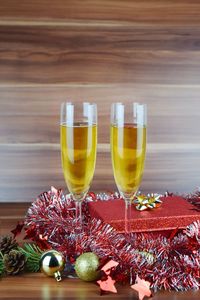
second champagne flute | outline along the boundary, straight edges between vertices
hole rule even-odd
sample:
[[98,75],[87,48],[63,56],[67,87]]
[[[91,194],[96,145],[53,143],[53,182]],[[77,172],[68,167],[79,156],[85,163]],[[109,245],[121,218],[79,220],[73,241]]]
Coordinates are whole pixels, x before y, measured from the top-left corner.
[[61,106],[61,120],[60,131],[61,149],[62,165],[65,181],[72,198],[75,202],[76,208],[76,233],[80,232],[82,225],[82,220],[81,205],[88,191],[94,174],[96,158],[97,136],[97,108],[96,104],[84,103],[77,104],[69,103],[63,103]]
[[146,149],[146,106],[137,103],[133,103],[125,105],[121,103],[114,103],[111,108],[111,128],[110,141],[111,147],[112,163],[115,181],[121,196],[125,201],[125,232],[130,232],[129,222],[131,210],[131,204],[138,190],[142,177],[144,165]]

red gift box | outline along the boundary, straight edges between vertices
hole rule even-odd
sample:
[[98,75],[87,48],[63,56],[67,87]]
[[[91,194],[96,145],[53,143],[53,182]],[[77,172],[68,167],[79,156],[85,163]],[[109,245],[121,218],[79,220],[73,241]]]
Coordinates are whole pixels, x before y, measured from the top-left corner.
[[[200,219],[200,212],[197,211],[194,206],[185,199],[176,195],[171,197],[166,197],[160,198],[163,202],[161,206],[152,210],[138,211],[133,204],[131,210],[130,227],[132,232],[142,232],[163,231],[175,229],[177,228],[182,229],[194,221]],[[119,232],[125,232],[125,224],[124,220],[125,216],[125,205],[124,201],[120,199],[115,200],[101,201],[93,202],[89,203],[89,208],[91,216],[103,220],[103,222],[108,223],[112,226]]]

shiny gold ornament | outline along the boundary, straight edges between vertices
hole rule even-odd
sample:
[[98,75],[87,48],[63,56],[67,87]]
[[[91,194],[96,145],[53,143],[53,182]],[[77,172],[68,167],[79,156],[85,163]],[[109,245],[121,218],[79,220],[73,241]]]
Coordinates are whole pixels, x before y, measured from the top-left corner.
[[64,257],[60,252],[53,250],[48,250],[50,251],[46,251],[41,257],[40,262],[40,268],[43,273],[48,276],[54,276],[57,281],[61,281],[62,280],[60,272],[64,270],[65,265],[65,261]]
[[86,252],[78,257],[75,264],[75,269],[77,276],[81,279],[85,281],[93,281],[97,279],[100,273],[98,269],[99,265],[99,259],[98,257],[95,253],[91,252]]

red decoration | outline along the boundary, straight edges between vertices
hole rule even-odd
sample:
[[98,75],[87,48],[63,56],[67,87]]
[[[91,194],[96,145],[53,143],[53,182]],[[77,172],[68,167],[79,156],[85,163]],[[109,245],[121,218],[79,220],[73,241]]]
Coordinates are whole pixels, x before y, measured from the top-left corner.
[[200,188],[198,189],[192,194],[187,195],[186,198],[194,207],[194,209],[195,209],[200,212]]
[[[171,230],[177,228],[186,228],[187,225],[195,221],[200,218],[200,212],[194,210],[194,206],[185,199],[176,195],[171,197],[166,197],[160,198],[163,202],[161,206],[153,210],[143,211],[137,211],[133,205],[132,207],[130,225],[132,232],[143,232],[162,231]],[[103,201],[91,202],[89,204],[89,210],[92,218],[97,218],[102,220],[103,222],[108,223],[112,226],[119,232],[124,232],[125,227],[124,222],[124,217],[125,205],[123,200],[112,200],[104,202]]]
[[119,264],[119,263],[112,260],[111,260],[105,264],[101,269],[101,270],[105,272],[106,275],[109,275],[112,269],[118,266]]
[[146,281],[142,279],[140,279],[137,275],[136,279],[136,283],[130,287],[138,292],[139,300],[143,300],[145,296],[148,297],[150,297],[152,293],[151,294],[150,286],[150,282]]
[[115,293],[117,293],[117,291],[114,285],[114,283],[117,281],[112,279],[111,273],[119,264],[119,263],[113,260],[111,260],[107,262],[101,269],[103,272],[103,274],[101,280],[98,280],[97,283],[99,284],[102,291],[109,291]]
[[19,221],[16,226],[12,231],[11,229],[11,233],[13,233],[14,237],[14,238],[20,234],[24,226],[24,221]]
[[99,284],[102,291],[106,291],[110,292],[117,293],[117,291],[114,284],[115,284],[116,281],[114,280],[109,276],[108,275],[106,280],[100,280],[96,282]]
[[[182,291],[192,289],[199,289],[200,285],[200,226],[198,221],[194,222],[181,233],[175,232],[171,235],[171,239],[157,233],[132,233],[127,235],[118,233],[110,224],[103,223],[101,220],[91,217],[88,208],[91,204],[87,201],[92,201],[90,196],[88,200],[83,202],[83,230],[76,241],[74,233],[75,224],[74,220],[75,214],[75,210],[74,203],[69,196],[64,196],[61,190],[57,190],[53,187],[52,190],[41,194],[32,204],[27,213],[25,220],[25,229],[27,236],[38,243],[42,241],[48,246],[65,254],[67,258],[74,257],[82,252],[93,252],[97,254],[101,260],[105,261],[111,259],[120,264],[110,274],[105,276],[110,276],[109,282],[103,284],[108,286],[110,291],[115,281],[125,282],[124,281],[135,283],[136,273],[141,278],[150,282],[152,290],[165,289],[169,290],[173,289]],[[102,197],[98,196],[95,203],[98,204],[98,199],[105,200],[112,198],[112,201],[117,203],[116,194],[109,194],[109,196],[104,194]],[[103,211],[105,213],[109,205],[109,201],[104,202]],[[164,202],[161,207],[150,212],[155,214],[164,206]],[[182,211],[181,205],[177,207]],[[143,212],[136,212],[140,214]]]

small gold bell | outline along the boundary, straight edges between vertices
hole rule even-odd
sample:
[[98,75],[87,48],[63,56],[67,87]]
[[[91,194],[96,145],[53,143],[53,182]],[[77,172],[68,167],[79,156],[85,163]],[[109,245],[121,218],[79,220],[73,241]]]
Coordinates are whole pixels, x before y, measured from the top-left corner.
[[64,270],[65,264],[65,260],[63,255],[59,252],[55,250],[48,250],[50,251],[46,251],[41,257],[40,262],[40,268],[41,270],[45,275],[53,277],[54,276],[57,281],[61,281],[62,280],[60,272]]

